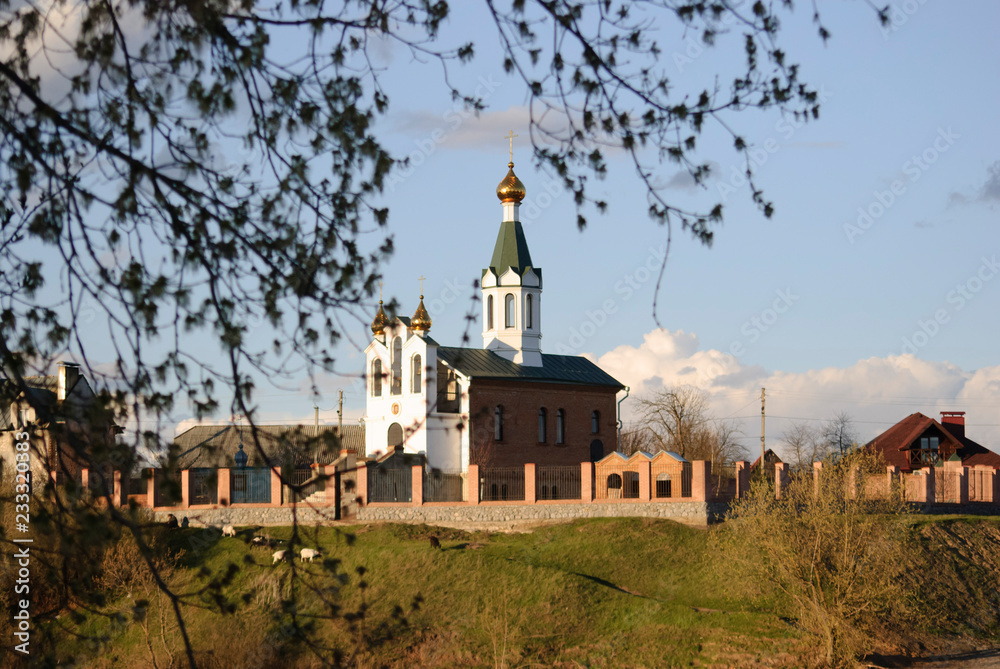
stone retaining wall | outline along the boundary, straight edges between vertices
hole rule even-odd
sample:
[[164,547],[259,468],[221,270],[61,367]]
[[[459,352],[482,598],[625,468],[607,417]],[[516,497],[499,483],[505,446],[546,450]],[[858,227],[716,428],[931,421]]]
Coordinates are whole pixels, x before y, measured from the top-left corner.
[[689,502],[622,502],[616,503],[521,504],[491,504],[452,506],[366,506],[358,511],[357,520],[363,521],[421,522],[429,524],[454,523],[472,524],[483,523],[489,524],[516,521],[544,521],[602,517],[645,517],[669,519],[688,524],[701,526],[720,520],[729,506],[724,503]]
[[[389,506],[373,505],[360,508],[356,517],[345,522],[359,522],[380,521],[435,524],[492,525],[498,523],[572,520],[578,518],[615,517],[646,517],[670,519],[687,524],[703,526],[720,520],[729,506],[724,503],[686,502],[621,502],[617,503],[514,504],[495,504],[440,506]],[[165,522],[171,512],[179,520],[187,516],[192,527],[233,525],[240,526],[279,526],[292,524],[293,512],[291,507],[229,508],[223,507],[214,509],[165,510],[154,512],[156,522]],[[299,523],[310,525],[335,521],[335,507],[302,507],[296,509],[296,517]]]
[[[154,511],[154,519],[158,522],[166,522],[168,515],[172,512],[179,522],[186,516],[193,527],[214,526],[220,527],[227,524],[238,526],[284,526],[291,525],[293,521],[293,509],[289,507],[275,507],[241,508],[222,507],[213,509],[186,509]],[[300,506],[295,509],[295,516],[300,524],[312,525],[318,522],[335,521],[336,507],[318,507]]]

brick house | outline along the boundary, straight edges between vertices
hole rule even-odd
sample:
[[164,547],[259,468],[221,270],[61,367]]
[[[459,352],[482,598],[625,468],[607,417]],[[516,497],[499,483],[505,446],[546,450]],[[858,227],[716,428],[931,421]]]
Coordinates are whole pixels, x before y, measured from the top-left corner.
[[940,422],[920,413],[911,414],[866,444],[865,448],[882,452],[887,465],[894,465],[904,473],[946,461],[957,455],[963,466],[970,467],[984,465],[1000,470],[1000,456],[965,436],[965,412],[957,411],[942,411]]
[[[96,395],[77,364],[59,361],[55,375],[29,376],[24,378],[26,389],[20,389],[11,381],[0,382],[0,480],[12,475],[16,460],[15,442],[17,434],[30,434],[32,481],[39,483],[50,477],[60,484],[78,477],[82,468],[95,468],[91,455],[96,451],[106,454],[109,446],[121,430],[113,421],[108,413],[97,406]],[[32,487],[35,493],[42,491],[41,484]]]
[[526,193],[510,162],[509,171],[496,190],[504,213],[489,267],[481,272],[483,348],[445,347],[428,336],[432,323],[423,303],[423,294],[413,318],[388,318],[381,303],[372,325],[373,339],[365,350],[367,363],[366,442],[369,453],[384,453],[402,447],[405,452],[424,454],[430,467],[462,471],[470,464],[513,466],[524,464],[567,465],[599,460],[617,448],[617,393],[625,387],[585,357],[541,353],[542,272],[532,261],[517,210]]

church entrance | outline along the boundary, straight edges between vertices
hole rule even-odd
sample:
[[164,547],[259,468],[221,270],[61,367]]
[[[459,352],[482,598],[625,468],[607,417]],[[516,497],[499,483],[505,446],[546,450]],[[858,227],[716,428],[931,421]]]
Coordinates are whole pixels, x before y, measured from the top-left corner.
[[596,462],[600,460],[604,457],[604,450],[603,441],[596,439],[590,443],[590,462]]
[[393,423],[388,427],[387,442],[388,448],[391,452],[397,446],[403,446],[403,431],[401,425],[397,423]]

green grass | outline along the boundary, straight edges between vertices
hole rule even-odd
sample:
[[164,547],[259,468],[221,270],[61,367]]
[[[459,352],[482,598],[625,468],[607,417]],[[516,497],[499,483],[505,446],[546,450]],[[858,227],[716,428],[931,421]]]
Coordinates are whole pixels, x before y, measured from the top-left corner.
[[[174,550],[185,550],[171,584],[200,606],[185,606],[185,619],[192,642],[205,666],[313,666],[310,650],[277,634],[277,582],[294,568],[304,583],[322,589],[346,613],[367,602],[362,643],[343,621],[318,621],[315,638],[329,647],[358,652],[353,666],[432,667],[564,667],[801,666],[813,643],[785,618],[783,607],[764,584],[732,583],[727,566],[713,551],[712,534],[725,529],[698,530],[668,521],[644,519],[594,519],[543,527],[526,534],[466,533],[449,529],[390,524],[320,529],[300,528],[300,545],[322,548],[326,563],[271,565],[271,552],[248,548],[249,529],[239,537],[202,541],[207,534],[191,529],[172,532],[169,541]],[[182,650],[171,613],[161,608],[165,601],[154,599],[144,621],[111,626],[93,614],[74,630],[84,636],[105,633],[110,641],[100,646],[67,634],[60,644],[61,651],[90,667],[151,666],[147,639],[163,667],[170,653],[180,661]],[[916,517],[915,532],[931,533],[922,543],[932,549],[945,543],[957,522],[964,540],[982,519]],[[323,611],[316,593],[303,590],[299,612],[306,617]],[[117,608],[130,616],[135,594],[118,599]],[[948,606],[946,590],[936,591],[928,581],[924,588],[942,598],[935,606]],[[997,569],[967,578],[970,591]],[[268,528],[272,537],[289,539],[292,528]],[[237,615],[220,613],[230,602],[239,606]],[[439,536],[442,550],[431,548],[428,536]],[[405,626],[393,614],[397,606],[404,610]],[[340,588],[335,574],[345,574],[346,584]],[[955,568],[952,587],[964,573]],[[979,526],[996,528],[998,518]],[[993,633],[991,618],[982,629]]]

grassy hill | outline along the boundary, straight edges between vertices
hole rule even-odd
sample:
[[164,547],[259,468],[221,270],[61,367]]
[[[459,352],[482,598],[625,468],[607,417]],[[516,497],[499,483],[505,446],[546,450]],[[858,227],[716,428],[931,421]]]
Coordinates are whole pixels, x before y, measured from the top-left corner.
[[[191,529],[168,533],[162,551],[178,555],[170,584],[200,604],[185,607],[186,630],[205,667],[321,667],[315,655],[341,653],[346,665],[380,667],[723,667],[804,666],[813,655],[814,642],[796,627],[780,598],[763,583],[739,583],[713,548],[713,534],[726,529],[698,530],[667,521],[643,519],[597,519],[543,527],[527,534],[490,534],[393,524],[301,530],[300,545],[322,548],[325,562],[272,565],[271,552],[248,547],[249,528],[234,539]],[[924,548],[912,567],[924,610],[931,612],[915,630],[890,630],[872,645],[899,654],[914,651],[940,634],[999,639],[1000,523],[995,520],[922,519],[912,524]],[[185,666],[181,635],[166,599],[140,578],[130,578],[125,559],[113,610],[122,613],[117,623],[98,613],[85,613],[78,624],[51,624],[62,659],[93,667]],[[287,595],[294,569],[300,597],[298,610],[281,610],[282,593]],[[310,626],[315,632],[307,642],[288,623]],[[288,539],[292,528],[270,528],[272,537]],[[340,615],[335,621],[321,617],[335,607]],[[430,535],[440,538],[441,550],[431,547]]]

